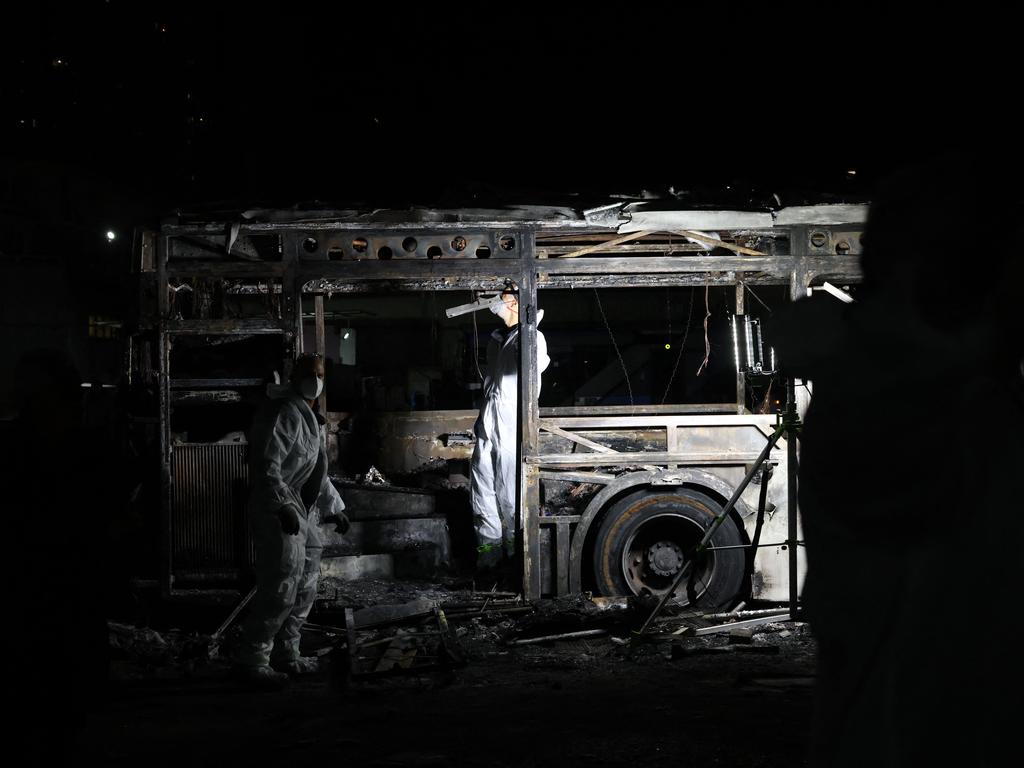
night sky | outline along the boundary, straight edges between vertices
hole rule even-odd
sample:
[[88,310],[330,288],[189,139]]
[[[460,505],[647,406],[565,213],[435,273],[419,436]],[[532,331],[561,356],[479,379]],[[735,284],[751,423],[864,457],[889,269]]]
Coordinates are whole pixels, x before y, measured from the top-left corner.
[[[456,14],[436,5],[344,7],[331,13],[269,12],[250,5],[91,1],[72,4],[39,3],[21,13],[5,67],[4,152],[10,160],[52,165],[101,179],[160,209],[227,201],[287,205],[312,198],[380,205],[441,204],[488,197],[517,200],[689,188],[735,192],[736,186],[767,192],[804,189],[863,196],[880,173],[963,141],[956,125],[973,108],[959,101],[956,90],[970,76],[947,51],[937,59],[889,67],[910,51],[889,50],[899,36],[875,34],[871,48],[849,50],[843,40],[863,40],[859,28],[823,29],[821,41],[790,28],[759,29],[760,18],[746,17],[744,30],[692,20],[629,17],[619,10],[533,14],[480,6]],[[993,82],[974,80],[975,100]]]

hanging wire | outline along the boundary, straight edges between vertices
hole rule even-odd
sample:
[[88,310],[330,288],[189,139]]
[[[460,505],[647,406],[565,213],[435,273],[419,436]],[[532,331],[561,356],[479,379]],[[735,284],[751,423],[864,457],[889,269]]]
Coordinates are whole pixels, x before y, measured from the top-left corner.
[[748,284],[744,283],[743,285],[746,290],[772,315],[772,309],[763,301],[760,298],[751,288]]
[[766,414],[770,412],[771,403],[772,387],[774,382],[770,378],[766,393],[761,404],[757,409],[757,413]]
[[438,335],[437,306],[437,292],[432,290],[431,295],[431,309],[430,313],[431,319],[431,356],[432,360],[436,360],[436,351]]
[[483,382],[484,378],[479,366],[479,337],[478,333],[476,311],[469,314],[471,314],[473,322],[473,339],[474,361],[480,382]]
[[605,314],[599,294],[595,287],[594,292],[600,312],[606,328],[609,334],[612,344],[621,366],[627,387],[631,408],[635,404],[629,376],[624,361],[614,337],[612,330]]
[[[673,334],[672,329],[672,322],[671,303],[670,299],[671,293],[671,286],[666,286],[666,308],[668,328],[668,337],[670,340]],[[665,257],[671,256],[672,236],[670,232],[668,238],[668,246],[665,252]]]
[[676,374],[682,357],[689,331],[692,317],[693,301],[695,291],[691,287],[689,306],[687,319],[682,341],[681,341],[673,369],[661,401],[661,405],[665,403]]
[[705,356],[695,375],[700,376],[708,364],[710,355],[710,343],[708,333],[708,321],[711,316],[709,305],[709,286],[705,285],[705,309],[706,313],[704,319]]
[[668,336],[670,340],[672,336],[672,318],[670,296],[670,287],[666,285],[666,308],[668,328]]

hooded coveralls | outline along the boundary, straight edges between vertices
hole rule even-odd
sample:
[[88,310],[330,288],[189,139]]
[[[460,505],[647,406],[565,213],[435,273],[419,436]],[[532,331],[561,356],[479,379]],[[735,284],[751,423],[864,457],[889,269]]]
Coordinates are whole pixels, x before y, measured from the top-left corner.
[[[239,665],[266,666],[273,655],[275,662],[287,663],[299,658],[300,630],[309,613],[316,594],[323,543],[320,525],[321,517],[341,512],[345,505],[327,476],[327,459],[321,436],[321,426],[311,408],[298,394],[290,393],[284,397],[272,400],[257,414],[250,436],[250,466],[251,488],[248,512],[256,550],[257,592],[243,628],[243,643],[237,658]],[[298,512],[299,532],[295,536],[284,532],[277,512],[285,506],[291,506]]]
[[[516,468],[517,456],[517,399],[519,348],[519,325],[508,329],[494,330],[487,348],[488,372],[484,384],[484,402],[474,428],[476,439],[471,465],[471,500],[478,543],[482,545],[504,543],[507,552],[511,554],[515,531]],[[544,372],[550,362],[544,335],[537,331],[538,373]],[[537,313],[538,326],[544,315],[542,310]]]

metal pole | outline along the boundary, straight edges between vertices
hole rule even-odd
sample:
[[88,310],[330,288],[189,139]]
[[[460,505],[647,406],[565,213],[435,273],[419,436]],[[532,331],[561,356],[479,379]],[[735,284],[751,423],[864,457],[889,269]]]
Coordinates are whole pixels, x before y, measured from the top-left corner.
[[238,604],[211,637],[215,639],[220,637],[231,625],[239,614],[248,604],[253,598],[257,591],[257,587],[252,587],[245,597]]
[[[791,619],[796,620],[798,612],[797,529],[798,483],[797,430],[799,419],[796,403],[795,379],[791,378],[787,382],[786,397],[787,401],[785,421],[789,426],[786,433],[787,445],[788,535],[789,557],[789,598]],[[809,267],[808,250],[810,233],[806,227],[792,227],[790,231],[790,253],[793,259],[793,267],[790,278],[790,300],[794,302],[809,295],[809,285],[814,275]]]
[[537,353],[537,270],[535,258],[535,234],[528,230],[521,230],[518,234],[521,251],[518,298],[519,310],[520,375],[518,393],[518,421],[519,429],[517,479],[517,508],[521,522],[523,570],[523,592],[527,600],[539,599],[541,595],[540,510],[540,490],[539,467],[527,463],[526,459],[536,456],[538,452],[539,408],[538,401],[540,386]]
[[[737,414],[743,414],[746,409],[746,385],[745,376],[737,360],[736,381],[736,398]],[[738,281],[735,287],[735,316],[743,316],[745,313],[744,298],[744,287],[743,283]]]
[[764,544],[746,544],[722,546],[715,547],[715,546],[706,547],[704,551],[715,551],[741,549],[754,549],[779,546],[788,546],[788,540],[786,541]]
[[787,453],[788,528],[789,566],[789,588],[790,618],[795,621],[798,616],[798,593],[797,542],[798,538],[797,521],[798,487],[798,464],[797,453],[795,379],[790,378],[787,382],[787,413],[783,423],[786,424]]
[[163,236],[157,239],[157,306],[158,310],[157,325],[157,377],[159,405],[160,467],[160,504],[159,515],[160,523],[158,540],[160,563],[160,584],[162,597],[169,598],[173,589],[173,569],[172,552],[173,542],[172,519],[172,483],[171,462],[172,450],[170,427],[171,408],[169,370],[171,339],[166,328],[170,313],[167,274],[167,265],[170,248],[170,238]]
[[[324,305],[324,296],[321,294],[316,294],[314,299],[315,315],[315,340],[316,352],[322,359],[326,369],[326,349],[325,328]],[[326,394],[326,387],[318,398],[319,413],[325,417],[327,413]]]

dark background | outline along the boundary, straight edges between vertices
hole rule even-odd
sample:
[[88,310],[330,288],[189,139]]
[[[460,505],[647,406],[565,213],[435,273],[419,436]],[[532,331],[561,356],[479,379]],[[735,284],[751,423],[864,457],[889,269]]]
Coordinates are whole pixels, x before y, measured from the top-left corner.
[[[67,350],[84,381],[109,387],[87,389],[87,400],[113,399],[122,368],[119,328],[134,305],[129,263],[134,231],[181,212],[325,202],[368,208],[492,206],[507,203],[599,204],[618,194],[680,195],[681,204],[727,208],[870,199],[878,180],[902,166],[958,150],[982,150],[1019,194],[1020,72],[1016,21],[961,5],[910,12],[893,4],[838,7],[830,19],[817,7],[795,23],[766,3],[757,11],[729,6],[720,18],[640,3],[580,3],[566,9],[483,3],[457,9],[439,4],[356,4],[133,2],[126,0],[6,4],[0,34],[0,418],[10,419],[13,361],[32,348]],[[90,592],[97,578],[116,585],[155,559],[155,537],[133,510],[156,508],[144,491],[129,510],[135,479],[157,488],[155,458],[141,452],[132,467],[98,441],[71,438],[15,478],[11,539],[39,541],[68,556],[39,583],[38,547],[27,547],[8,567],[31,640],[43,637],[34,657],[16,647],[26,680],[45,664],[49,675],[29,682],[42,693],[36,708],[19,706],[40,731],[53,725],[51,691],[72,691],[60,724],[84,722],[90,688],[61,679],[64,667],[103,656],[71,642],[85,636],[107,643],[98,608],[77,620],[101,620],[96,629],[62,622],[67,606],[97,606]],[[655,758],[647,732],[666,733],[688,719],[665,698],[661,669],[654,684],[629,690],[613,734],[644,734],[628,759]],[[138,750],[193,748],[180,716],[127,699],[94,738],[106,747],[125,738],[124,711],[148,711],[151,725],[136,737]],[[253,722],[275,722],[265,740],[295,743],[295,704],[283,716],[242,710],[249,731],[221,739],[205,714],[237,711],[237,697],[197,710],[215,755],[250,743]],[[996,233],[963,231],[955,210],[934,219],[963,253],[964,291],[980,279],[987,249],[1019,246]],[[660,295],[648,324],[650,343],[679,343],[692,291]],[[807,711],[779,706],[767,703],[776,719],[742,721],[797,755]],[[572,707],[551,714],[534,708],[549,685],[545,681],[509,709],[527,732],[540,732]],[[353,713],[321,709],[350,730],[396,719],[388,698]],[[696,399],[710,396],[696,389],[714,376],[729,391],[728,355],[719,355],[707,379],[696,382],[692,356],[674,386]],[[593,722],[605,722],[606,698],[600,689],[586,689],[587,730],[578,737],[592,763]],[[478,697],[448,704],[453,720],[495,706],[493,683],[485,679]],[[636,394],[657,402],[674,368],[667,349],[651,380],[637,384]],[[745,689],[723,702],[706,722],[738,713],[751,701]],[[88,512],[107,503],[88,489],[114,474],[108,520]],[[596,358],[562,339],[561,355],[582,371]],[[686,676],[678,684],[706,717],[708,694]],[[490,761],[509,745],[482,742],[487,730],[469,746]],[[636,319],[610,299],[609,322],[617,331]],[[712,311],[723,317],[729,296],[711,292]],[[699,294],[690,346],[701,347]],[[401,744],[421,736],[402,727],[388,730]],[[98,562],[106,546],[133,561]],[[739,727],[698,730],[731,741]],[[551,370],[546,397],[554,397],[562,372]],[[92,435],[116,429],[108,419],[89,425]],[[58,510],[48,529],[31,512]],[[194,701],[171,692],[180,713]],[[982,660],[1003,659],[983,644]],[[760,760],[763,747],[749,748],[749,761]],[[5,439],[2,444],[16,454],[22,443]],[[86,413],[106,412],[87,401]]]
[[614,7],[586,12],[491,7],[459,12],[432,5],[407,9],[376,4],[304,11],[296,4],[144,3],[92,0],[71,4],[41,2],[14,15],[4,86],[5,159],[82,175],[162,209],[224,200],[284,204],[316,198],[381,205],[434,204],[484,188],[522,195],[621,192],[735,186],[778,192],[796,188],[841,192],[867,191],[880,172],[964,142],[963,127],[1003,128],[1014,93],[1000,90],[998,57],[1010,54],[993,39],[972,48],[966,37],[945,41],[933,30],[915,36],[859,16],[804,28],[762,15],[714,21]]
[[[5,12],[0,140],[0,254],[5,274],[1,328],[5,352],[48,346],[79,348],[91,318],[117,324],[132,301],[128,267],[134,229],[180,212],[321,203],[372,208],[487,206],[543,202],[584,207],[609,201],[609,195],[675,194],[683,205],[760,208],[814,201],[867,201],[877,180],[900,166],[952,150],[1003,147],[1000,162],[1017,158],[1013,47],[1000,39],[1005,23],[934,13],[899,23],[883,11],[786,20],[769,10],[732,12],[720,18],[619,5],[570,8],[482,5],[457,10],[444,6],[177,3],[89,0],[16,6]],[[108,379],[117,363],[95,349],[75,356],[83,377]]]

